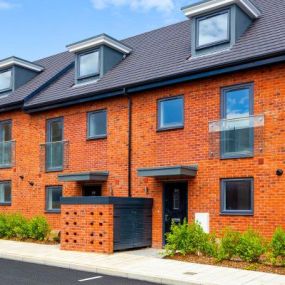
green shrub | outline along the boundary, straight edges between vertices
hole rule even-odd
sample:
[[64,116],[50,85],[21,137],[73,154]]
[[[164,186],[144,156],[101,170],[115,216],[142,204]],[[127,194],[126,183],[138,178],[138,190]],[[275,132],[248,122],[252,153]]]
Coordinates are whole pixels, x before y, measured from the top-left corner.
[[15,238],[23,240],[29,238],[37,240],[44,240],[47,236],[49,232],[49,225],[44,217],[36,217],[29,220],[24,217],[20,214],[0,214],[0,238],[9,238],[7,239]]
[[216,254],[216,245],[214,236],[211,236],[205,233],[200,225],[196,224],[197,223],[188,224],[186,220],[181,224],[177,225],[172,223],[171,232],[166,235],[166,239],[167,243],[165,247],[166,253],[168,255],[173,255],[178,252],[184,255],[189,254],[195,254],[202,253],[206,255],[212,256]]
[[237,255],[244,261],[251,262],[255,262],[259,261],[260,256],[266,251],[264,240],[260,235],[260,234],[255,231],[250,229],[243,233],[240,237],[239,242],[236,248],[237,251]]
[[272,238],[271,245],[272,253],[274,258],[280,257],[284,258],[285,256],[285,231],[280,227],[278,227],[275,231],[275,232]]
[[2,238],[6,236],[6,229],[7,231],[6,224],[6,219],[7,219],[6,215],[2,214],[0,214],[0,238]]
[[44,217],[37,216],[37,217],[32,218],[29,222],[29,228],[28,226],[29,233],[29,237],[36,240],[44,240],[48,235],[50,231],[49,225]]
[[221,241],[218,255],[218,259],[221,260],[229,260],[233,258],[233,257],[237,255],[237,248],[239,244],[241,235],[240,234],[240,233],[231,229],[226,229],[223,234]]
[[5,237],[10,238],[14,238],[25,239],[29,237],[29,231],[28,224],[28,220],[21,215],[19,214],[10,214],[6,216],[5,223],[5,228],[6,226],[5,233]]

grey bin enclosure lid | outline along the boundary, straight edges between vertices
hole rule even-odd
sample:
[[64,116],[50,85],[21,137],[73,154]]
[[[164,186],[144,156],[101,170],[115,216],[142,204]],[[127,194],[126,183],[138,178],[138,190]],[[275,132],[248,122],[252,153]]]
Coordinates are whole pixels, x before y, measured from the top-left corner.
[[171,177],[179,176],[182,177],[195,177],[197,173],[198,169],[198,165],[193,165],[189,166],[172,166],[162,167],[146,168],[138,169],[138,176],[141,177],[155,177],[159,178],[166,177],[164,178]]
[[68,182],[76,182],[95,181],[107,181],[109,174],[109,172],[105,171],[97,171],[99,172],[94,172],[78,173],[62,174],[58,175],[58,177],[59,181]]

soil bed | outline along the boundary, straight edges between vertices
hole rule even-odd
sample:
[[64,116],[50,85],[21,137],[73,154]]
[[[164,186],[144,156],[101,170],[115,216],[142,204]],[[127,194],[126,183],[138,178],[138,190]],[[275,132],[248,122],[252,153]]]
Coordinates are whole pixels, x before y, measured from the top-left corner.
[[56,245],[60,243],[56,241],[43,240],[43,241],[31,239],[25,239],[9,238],[10,239],[6,238],[1,238],[2,240],[13,241],[25,242],[30,243],[42,244],[49,245]]
[[178,254],[172,257],[166,257],[169,259],[187,262],[202,264],[213,265],[223,267],[227,267],[240,269],[256,271],[285,275],[285,267],[277,266],[272,266],[260,263],[251,263],[240,261],[223,261],[219,262],[214,258],[209,257],[192,255],[188,255],[184,256],[180,254]]

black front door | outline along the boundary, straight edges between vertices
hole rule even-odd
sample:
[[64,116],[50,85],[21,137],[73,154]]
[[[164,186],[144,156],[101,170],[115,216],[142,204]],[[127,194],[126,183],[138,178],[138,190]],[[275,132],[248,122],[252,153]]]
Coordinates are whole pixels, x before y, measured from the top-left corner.
[[83,196],[101,196],[102,194],[102,189],[101,185],[84,185],[83,188]]
[[164,234],[170,231],[171,226],[172,222],[179,223],[183,223],[183,219],[187,219],[187,206],[188,188],[187,183],[166,183],[164,186]]

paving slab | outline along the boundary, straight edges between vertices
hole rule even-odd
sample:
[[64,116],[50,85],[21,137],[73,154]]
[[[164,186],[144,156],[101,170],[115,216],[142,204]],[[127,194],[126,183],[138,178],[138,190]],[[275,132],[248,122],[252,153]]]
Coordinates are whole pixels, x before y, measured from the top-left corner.
[[84,271],[152,282],[157,284],[176,285],[276,285],[285,285],[285,276],[273,274],[236,269],[190,263],[166,259],[162,259],[161,250],[149,249],[116,253],[112,255],[106,255],[102,254],[81,252],[61,251],[58,245],[46,245],[29,243],[12,241],[0,240],[0,258],[8,259],[60,267]]

